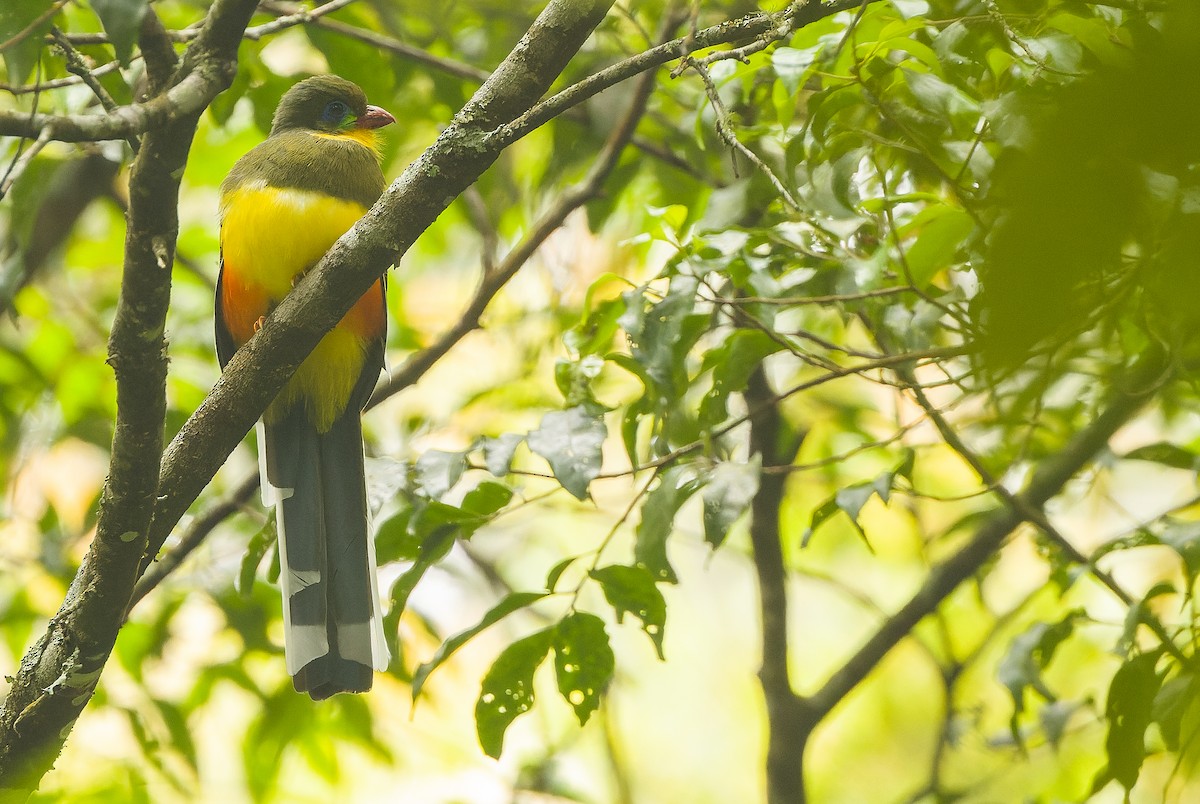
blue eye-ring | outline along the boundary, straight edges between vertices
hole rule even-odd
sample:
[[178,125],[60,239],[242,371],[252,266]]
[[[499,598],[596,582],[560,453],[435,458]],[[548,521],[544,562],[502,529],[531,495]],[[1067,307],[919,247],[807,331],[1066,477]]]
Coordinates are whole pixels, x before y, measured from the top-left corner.
[[325,107],[322,116],[323,120],[332,123],[339,123],[346,117],[350,110],[346,104],[340,101],[335,100],[329,102]]

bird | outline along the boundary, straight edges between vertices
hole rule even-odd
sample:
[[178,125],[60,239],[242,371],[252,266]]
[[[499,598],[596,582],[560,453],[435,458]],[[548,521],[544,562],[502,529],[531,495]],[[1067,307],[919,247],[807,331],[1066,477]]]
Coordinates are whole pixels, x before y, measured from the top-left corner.
[[[385,671],[390,657],[383,632],[366,490],[361,414],[383,367],[386,330],[385,277],[381,277],[322,339],[266,409],[257,426],[264,503],[275,505],[283,600],[286,665],[296,690],[320,701],[340,692],[366,692],[371,688],[374,670]],[[364,93],[354,82],[324,74],[297,82],[280,98],[268,137],[236,161],[219,190],[220,260],[215,303],[215,341],[221,368],[261,328],[270,312],[348,229],[373,205],[386,187],[377,140],[378,129],[396,122],[387,110],[368,104]]]

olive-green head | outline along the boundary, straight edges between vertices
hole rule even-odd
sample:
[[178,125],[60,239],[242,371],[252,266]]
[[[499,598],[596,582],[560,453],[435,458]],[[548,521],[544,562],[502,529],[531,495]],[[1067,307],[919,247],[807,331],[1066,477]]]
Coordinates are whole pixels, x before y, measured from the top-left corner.
[[395,122],[394,117],[382,108],[368,104],[364,93],[356,84],[336,76],[324,75],[306,79],[296,84],[283,95],[274,115],[271,135],[291,130],[307,130],[333,134],[343,133],[356,129],[375,129]]

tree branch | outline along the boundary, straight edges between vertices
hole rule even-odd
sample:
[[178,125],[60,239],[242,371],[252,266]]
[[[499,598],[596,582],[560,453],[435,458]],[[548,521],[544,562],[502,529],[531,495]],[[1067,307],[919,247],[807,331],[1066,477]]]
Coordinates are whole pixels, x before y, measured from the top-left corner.
[[[793,31],[821,19],[862,4],[862,0],[835,0],[829,3],[801,0],[783,11],[772,14],[756,13],[710,27],[670,41],[610,66],[567,88],[535,106],[515,120],[492,134],[502,140],[518,139],[566,110],[631,77],[707,47],[755,38],[779,30],[780,26],[790,22]],[[865,0],[870,4],[879,0]]]
[[[118,412],[109,475],[102,494],[96,534],[59,611],[36,644],[26,652],[12,688],[0,710],[0,797],[23,798],[34,790],[54,762],[83,707],[88,703],[121,626],[138,570],[158,492],[158,468],[162,450],[167,360],[164,327],[170,296],[171,268],[178,226],[178,188],[202,105],[172,118],[163,128],[147,133],[132,170],[121,292],[109,342],[109,362],[116,375]],[[204,85],[214,90],[204,103],[232,81],[241,33],[253,13],[255,0],[218,0],[212,7],[203,29],[174,78],[181,83],[196,75],[205,75]]]
[[[430,67],[441,72],[478,83],[486,81],[490,74],[486,71],[458,61],[433,54],[392,37],[335,20],[317,17],[305,22],[306,23],[365,43],[410,61]],[[298,13],[299,7],[292,3],[275,2],[267,0],[261,4],[263,8],[273,13],[288,14]]]
[[331,250],[272,313],[260,331],[236,353],[208,397],[165,450],[160,480],[162,494],[155,512],[143,565],[156,554],[172,528],[314,345],[456,197],[496,159],[503,148],[490,144],[486,133],[512,119],[537,101],[603,18],[610,3],[605,0],[552,0],[515,48],[426,152],[407,168],[369,212]]
[[[219,57],[214,53],[198,58],[186,75],[167,91],[145,102],[116,107],[103,115],[92,114],[58,115],[39,113],[32,115],[13,110],[0,110],[0,136],[35,137],[44,129],[49,128],[53,140],[68,142],[97,141],[128,138],[198,114],[206,108],[213,98],[228,86],[227,76],[236,70],[236,49],[226,49]],[[196,47],[202,42],[199,38],[187,52],[198,54]]]
[[751,506],[750,534],[753,558],[758,580],[762,641],[762,660],[759,675],[766,706],[768,729],[766,774],[769,804],[786,804],[805,801],[802,758],[809,733],[804,702],[792,690],[789,674],[788,601],[786,587],[787,575],[780,530],[780,509],[784,500],[787,474],[765,471],[770,468],[789,465],[799,446],[800,437],[790,433],[777,404],[771,404],[774,395],[760,364],[750,376],[745,393],[746,404],[761,411],[750,420],[750,450],[761,456],[764,471]]
[[[802,0],[776,14],[756,13],[702,30],[686,37],[678,38],[611,66],[535,105],[530,104],[521,116],[488,135],[500,141],[486,144],[488,149],[505,147],[569,109],[614,85],[701,48],[761,37],[789,23],[794,30],[815,21],[860,5],[862,0],[834,0],[828,3]],[[192,83],[178,85],[167,95],[146,103],[119,107],[108,115],[24,115],[0,109],[0,136],[35,137],[49,125],[54,140],[74,142],[125,138],[164,124],[173,118],[206,106],[204,81],[197,77]],[[451,62],[433,62],[430,55],[418,50],[405,56],[467,79],[480,80],[485,73]],[[362,39],[358,29],[318,17],[312,24]],[[67,36],[69,42],[88,44],[107,41],[103,35]],[[397,53],[403,42],[373,43]],[[171,40],[188,41],[190,32],[173,32]],[[307,15],[293,15],[289,24],[304,24]]]
[[570,214],[598,195],[625,147],[631,140],[654,86],[655,72],[646,72],[637,84],[625,115],[611,133],[603,149],[584,179],[561,194],[555,204],[534,223],[529,234],[491,271],[486,271],[474,296],[454,327],[448,330],[432,345],[410,358],[401,369],[377,387],[368,405],[368,410],[413,383],[470,331],[477,328],[481,317],[490,302],[554,231],[560,228]]
[[[933,568],[923,585],[905,605],[898,611],[807,701],[815,722],[826,715],[869,674],[885,655],[962,583],[975,574],[995,553],[1010,533],[1026,520],[1019,507],[1006,507],[984,522],[971,540],[957,553]],[[1149,360],[1134,369],[1124,387],[1114,391],[1105,410],[1088,426],[1079,432],[1061,451],[1042,462],[1023,491],[1016,496],[1022,505],[1038,510],[1061,491],[1062,487],[1106,446],[1110,437],[1150,400],[1164,370],[1158,362]]]
[[[416,353],[396,372],[377,387],[366,409],[374,407],[390,396],[415,383],[462,338],[479,326],[479,320],[489,303],[553,231],[559,227],[571,213],[599,193],[645,111],[646,103],[654,85],[655,74],[647,72],[636,87],[627,111],[611,134],[585,180],[566,192],[534,225],[529,235],[507,255],[504,261],[490,270],[486,268],[479,289],[455,325],[444,333],[432,344]],[[176,547],[148,570],[134,590],[133,603],[137,602],[179,565],[186,556],[223,520],[237,511],[258,485],[257,475],[251,475],[242,481],[231,495],[209,509],[191,525]]]
[[259,487],[259,475],[255,471],[242,480],[230,493],[208,508],[192,522],[180,537],[178,544],[149,568],[138,581],[132,593],[129,605],[130,610],[164,580],[171,572],[175,571],[194,550],[225,520],[241,509],[251,498]]

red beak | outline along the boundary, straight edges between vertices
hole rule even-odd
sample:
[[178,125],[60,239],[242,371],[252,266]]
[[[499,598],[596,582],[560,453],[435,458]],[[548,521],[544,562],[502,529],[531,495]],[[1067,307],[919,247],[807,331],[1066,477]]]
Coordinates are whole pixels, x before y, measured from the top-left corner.
[[355,125],[359,128],[370,129],[375,129],[395,123],[395,118],[387,111],[377,106],[367,105],[365,114],[357,118]]

